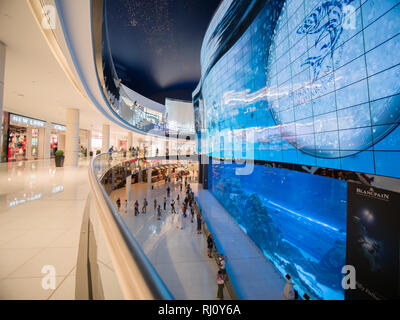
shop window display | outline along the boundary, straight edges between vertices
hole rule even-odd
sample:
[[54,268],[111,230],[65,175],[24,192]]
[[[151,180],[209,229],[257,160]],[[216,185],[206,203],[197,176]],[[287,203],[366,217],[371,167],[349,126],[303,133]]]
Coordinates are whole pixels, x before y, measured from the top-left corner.
[[9,161],[17,161],[26,159],[26,148],[27,144],[26,133],[26,129],[20,128],[11,127],[10,130],[9,138],[8,153],[8,157]]

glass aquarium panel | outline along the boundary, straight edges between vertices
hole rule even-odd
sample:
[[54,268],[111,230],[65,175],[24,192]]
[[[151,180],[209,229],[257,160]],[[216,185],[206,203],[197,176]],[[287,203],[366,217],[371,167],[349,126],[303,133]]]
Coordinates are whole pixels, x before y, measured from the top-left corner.
[[288,272],[292,277],[295,287],[301,295],[306,292],[314,299],[344,299],[344,291],[341,286],[342,276],[341,270],[345,264],[346,242],[346,225],[347,183],[340,180],[289,170],[256,165],[251,175],[236,175],[237,164],[210,164],[209,175],[210,191],[231,215],[241,228],[254,242],[263,253],[284,277]]
[[[270,142],[268,135],[257,135],[252,147],[256,160],[274,161],[281,159],[299,164],[322,163],[327,167],[360,172],[377,174],[375,168],[383,166],[384,154],[379,154],[379,166],[373,163],[367,165],[356,160],[370,159],[374,162],[375,145],[385,139],[398,140],[400,117],[399,97],[400,91],[400,19],[400,0],[334,0],[249,1],[225,0],[215,14],[207,32],[202,47],[202,78],[200,87],[205,127],[200,135],[208,142],[209,150],[203,149],[198,151],[211,155],[213,141],[221,141],[218,137],[242,128],[256,132],[268,128],[284,128],[279,136],[274,138],[274,144],[280,144],[275,140],[284,140],[289,136],[295,141],[301,140],[303,135],[315,135],[315,147],[313,152],[304,143],[293,144],[299,154],[283,149],[266,152],[266,147]],[[397,176],[397,170],[385,170],[386,175]],[[343,142],[336,147],[337,136]],[[234,150],[228,154],[237,154]],[[372,130],[375,136],[371,139]]]

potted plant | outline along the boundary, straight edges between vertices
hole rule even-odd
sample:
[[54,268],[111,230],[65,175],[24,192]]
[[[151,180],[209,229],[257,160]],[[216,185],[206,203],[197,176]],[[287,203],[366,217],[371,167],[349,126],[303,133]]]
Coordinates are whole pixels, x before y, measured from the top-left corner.
[[101,150],[97,150],[96,152],[96,156],[97,155],[101,154]]
[[61,150],[57,150],[55,153],[55,159],[56,167],[63,167],[64,161],[64,152]]

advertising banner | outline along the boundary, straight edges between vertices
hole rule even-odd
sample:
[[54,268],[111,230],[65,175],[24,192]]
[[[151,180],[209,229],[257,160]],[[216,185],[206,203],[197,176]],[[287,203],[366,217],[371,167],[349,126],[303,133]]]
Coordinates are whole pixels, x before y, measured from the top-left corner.
[[363,299],[382,300],[399,298],[399,270],[400,198],[400,194],[381,189],[354,183],[348,183],[348,190],[347,241],[346,264],[355,266],[356,284],[356,289],[346,289],[346,299],[353,300]]

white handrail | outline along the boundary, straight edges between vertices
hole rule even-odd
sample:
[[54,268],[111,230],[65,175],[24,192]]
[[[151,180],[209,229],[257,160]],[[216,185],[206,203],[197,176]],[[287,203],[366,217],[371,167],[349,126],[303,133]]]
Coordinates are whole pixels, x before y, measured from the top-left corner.
[[162,299],[168,300],[173,299],[173,297],[157,273],[115,209],[108,196],[101,184],[97,179],[94,169],[96,159],[105,155],[103,154],[93,158],[89,171],[89,178],[97,215],[99,220],[106,240],[110,255],[119,283],[120,287],[125,299],[145,300]]

